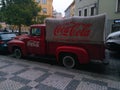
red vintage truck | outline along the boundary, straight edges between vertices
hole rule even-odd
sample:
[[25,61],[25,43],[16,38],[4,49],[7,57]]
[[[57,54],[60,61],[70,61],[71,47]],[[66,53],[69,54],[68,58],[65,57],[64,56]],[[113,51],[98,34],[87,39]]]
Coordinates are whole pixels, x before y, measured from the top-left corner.
[[104,36],[105,27],[105,23],[106,15],[97,15],[99,16],[80,17],[73,17],[65,19],[46,19],[45,24],[43,24],[31,25],[30,30],[30,34],[28,35],[22,35],[15,38],[15,39],[8,42],[8,48],[11,53],[17,58],[19,58],[30,55],[45,56],[54,56],[58,62],[62,64],[66,67],[69,68],[73,68],[80,64],[84,64],[88,63],[92,60],[97,61],[101,61],[103,62],[105,58]]

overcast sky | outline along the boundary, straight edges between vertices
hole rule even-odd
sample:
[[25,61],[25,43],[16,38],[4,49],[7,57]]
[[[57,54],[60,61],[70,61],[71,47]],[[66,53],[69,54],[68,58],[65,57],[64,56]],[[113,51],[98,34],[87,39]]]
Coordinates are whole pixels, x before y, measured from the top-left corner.
[[64,15],[64,12],[67,8],[72,2],[74,0],[53,0],[53,6],[54,10],[57,10],[55,11],[60,12]]

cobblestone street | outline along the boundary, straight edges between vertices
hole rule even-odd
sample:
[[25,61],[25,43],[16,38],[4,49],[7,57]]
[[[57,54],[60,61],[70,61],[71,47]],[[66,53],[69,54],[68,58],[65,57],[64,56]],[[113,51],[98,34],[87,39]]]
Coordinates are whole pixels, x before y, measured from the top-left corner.
[[[48,63],[35,62],[22,59],[16,59],[9,56],[2,56],[1,54],[0,59],[0,90],[120,90],[120,80],[118,70],[120,69],[114,69],[118,67],[117,65],[113,64],[116,67],[110,67],[112,63],[114,63],[115,62],[110,62],[110,66],[109,65],[105,67],[105,71],[99,73],[94,71],[89,70],[85,70],[85,68],[79,69],[67,69],[63,67],[56,65],[46,64]],[[109,70],[108,72],[104,72],[107,70]],[[110,59],[109,57],[108,59]]]

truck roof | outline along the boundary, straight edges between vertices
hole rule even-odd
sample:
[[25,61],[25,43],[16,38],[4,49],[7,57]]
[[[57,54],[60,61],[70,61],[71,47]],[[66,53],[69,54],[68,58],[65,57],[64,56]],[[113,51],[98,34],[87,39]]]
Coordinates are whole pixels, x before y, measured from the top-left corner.
[[100,15],[84,17],[75,16],[70,18],[60,19],[55,19],[53,18],[49,19],[49,18],[45,20],[46,24],[46,40],[49,41],[62,42],[75,43],[79,43],[96,44],[100,44],[102,43],[103,45],[104,40],[105,28],[106,24],[105,26],[106,20],[106,14],[100,14]]

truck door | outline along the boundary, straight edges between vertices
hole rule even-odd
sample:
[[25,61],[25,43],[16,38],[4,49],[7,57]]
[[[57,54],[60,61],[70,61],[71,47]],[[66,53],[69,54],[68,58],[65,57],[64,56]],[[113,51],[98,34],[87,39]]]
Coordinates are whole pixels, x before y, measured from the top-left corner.
[[27,42],[27,51],[31,54],[33,54],[37,55],[35,54],[44,55],[45,51],[45,41],[43,37],[44,37],[43,33],[44,34],[42,29],[44,28],[36,27],[32,27],[30,33],[30,37],[28,41]]

